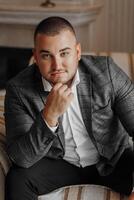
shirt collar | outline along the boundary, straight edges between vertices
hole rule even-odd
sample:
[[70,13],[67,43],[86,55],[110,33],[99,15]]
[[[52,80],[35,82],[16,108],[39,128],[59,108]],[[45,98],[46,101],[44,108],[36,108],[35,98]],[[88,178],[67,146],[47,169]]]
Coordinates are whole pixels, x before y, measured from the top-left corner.
[[[47,92],[51,91],[52,87],[50,83],[44,78],[42,76],[42,80],[44,91],[49,91]],[[80,80],[79,73],[77,69],[76,74],[72,82],[71,88],[72,87],[74,87],[79,84]]]

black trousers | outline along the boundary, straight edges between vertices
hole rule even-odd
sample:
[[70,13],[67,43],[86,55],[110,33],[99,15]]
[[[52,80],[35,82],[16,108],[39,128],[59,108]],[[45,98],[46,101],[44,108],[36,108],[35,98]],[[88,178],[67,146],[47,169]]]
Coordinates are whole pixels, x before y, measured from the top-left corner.
[[55,160],[47,158],[43,158],[34,165],[28,169],[19,167],[15,165],[12,166],[9,171],[6,178],[6,185],[5,190],[6,196],[6,200],[37,200],[39,195],[46,194],[56,189],[64,186],[80,184],[94,184],[107,186],[120,193],[128,195],[131,193],[133,186],[133,182],[132,173],[134,170],[134,154],[132,150],[126,149],[119,160],[114,170],[110,175],[106,176],[100,176],[97,170],[95,165],[85,167],[85,168],[80,167],[80,168],[73,165],[64,160]]

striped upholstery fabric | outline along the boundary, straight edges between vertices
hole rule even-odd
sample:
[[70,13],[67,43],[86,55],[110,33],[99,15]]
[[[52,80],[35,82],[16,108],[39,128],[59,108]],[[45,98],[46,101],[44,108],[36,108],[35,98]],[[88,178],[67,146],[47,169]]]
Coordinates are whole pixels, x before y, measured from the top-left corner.
[[106,187],[95,185],[78,185],[76,186],[72,186],[64,187],[52,192],[47,195],[41,196],[37,199],[39,200],[127,200],[127,197],[119,194]]
[[[39,196],[37,200],[126,200],[128,199],[124,196],[119,195],[121,194],[116,193],[105,187],[100,186],[88,185],[85,185],[81,186],[73,186],[61,188],[46,195]],[[4,102],[5,90],[1,90],[0,93],[0,200],[4,200],[4,178],[10,165],[10,163],[5,151],[5,147],[4,143],[5,139],[4,140],[5,135],[4,116],[3,117],[4,107]],[[96,53],[92,52],[89,54],[94,55],[107,55],[111,56],[114,60],[128,75],[131,79],[134,79],[134,54],[122,53],[118,53],[112,52],[108,53],[104,52]],[[33,58],[29,61],[31,62],[30,65],[33,61]],[[84,54],[88,54],[90,53],[86,53]]]
[[5,134],[5,128],[4,117],[3,112],[4,114],[4,104],[5,90],[1,90],[0,93],[0,134],[6,135]]
[[[3,173],[3,171],[1,167],[1,164],[0,166],[0,185],[1,183],[0,188],[0,200],[4,200],[4,192],[2,191],[4,191],[5,177]],[[3,181],[2,182],[2,180],[3,180]]]

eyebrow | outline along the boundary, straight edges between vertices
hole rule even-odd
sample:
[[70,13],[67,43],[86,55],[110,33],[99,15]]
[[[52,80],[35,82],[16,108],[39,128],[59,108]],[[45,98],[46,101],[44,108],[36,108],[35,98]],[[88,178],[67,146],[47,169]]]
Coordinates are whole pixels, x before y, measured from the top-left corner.
[[71,48],[69,47],[67,47],[58,51],[61,52],[67,50],[71,50]]
[[[71,50],[71,48],[69,47],[67,47],[65,48],[62,49],[58,51],[61,52],[68,50]],[[52,53],[48,50],[40,50],[40,53]]]

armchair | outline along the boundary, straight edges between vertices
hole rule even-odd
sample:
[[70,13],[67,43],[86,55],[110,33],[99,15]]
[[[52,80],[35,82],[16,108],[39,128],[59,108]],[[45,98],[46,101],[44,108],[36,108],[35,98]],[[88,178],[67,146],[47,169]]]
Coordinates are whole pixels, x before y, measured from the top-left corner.
[[[117,193],[106,187],[91,185],[80,185],[76,186],[70,186],[62,188],[61,188],[46,195],[39,196],[38,199],[41,200],[85,200],[89,199],[94,200],[123,200],[127,200],[127,197],[121,195]],[[0,200],[4,200],[4,193],[5,177],[9,168],[11,165],[11,163],[6,153],[5,142],[5,133],[4,118],[3,114],[4,110],[4,102],[5,90],[1,90],[3,91],[0,91]],[[108,53],[104,52],[96,53],[93,52],[89,54],[96,55],[110,55],[114,60],[127,74],[131,79],[134,79],[134,54],[124,53],[118,53],[114,52]],[[131,138],[129,143],[133,144]],[[88,54],[90,53],[85,53]]]

